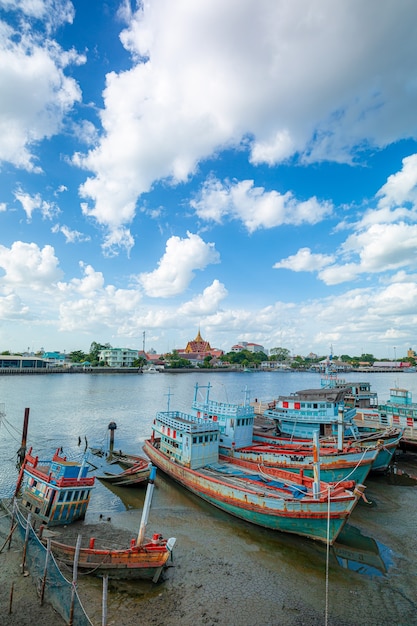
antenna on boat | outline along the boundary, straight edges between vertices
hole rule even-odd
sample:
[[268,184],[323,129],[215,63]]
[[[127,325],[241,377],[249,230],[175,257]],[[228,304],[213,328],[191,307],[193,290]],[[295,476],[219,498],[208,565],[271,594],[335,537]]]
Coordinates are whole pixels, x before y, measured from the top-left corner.
[[195,386],[194,402],[197,402],[198,398],[198,393],[199,389],[207,389],[206,395],[205,404],[209,404],[209,395],[211,387],[212,387],[210,383],[207,383],[209,384],[203,386],[196,383]]
[[244,406],[248,406],[250,404],[249,399],[249,390],[247,386],[248,385],[245,385],[244,394]]
[[171,395],[173,395],[170,390],[170,386],[168,389],[168,393],[164,395],[168,396],[167,397],[167,410],[169,413],[170,407],[170,401]]

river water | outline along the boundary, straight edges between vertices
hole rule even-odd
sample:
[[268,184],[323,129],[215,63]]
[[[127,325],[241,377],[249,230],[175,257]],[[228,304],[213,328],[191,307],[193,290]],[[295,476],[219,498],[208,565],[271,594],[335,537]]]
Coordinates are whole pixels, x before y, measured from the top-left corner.
[[[211,385],[211,399],[230,402],[242,402],[247,388],[250,398],[265,401],[300,389],[320,387],[320,375],[315,373],[280,372],[244,373],[201,372],[174,374],[75,374],[0,376],[0,409],[5,414],[0,427],[0,497],[8,497],[12,494],[16,478],[16,453],[20,445],[25,407],[30,409],[27,443],[40,458],[48,458],[60,446],[69,458],[81,458],[87,446],[108,447],[110,421],[116,423],[115,448],[140,455],[144,439],[149,436],[155,413],[166,408],[187,411],[194,396],[194,384]],[[344,533],[332,553],[332,620],[328,624],[401,625],[417,624],[417,575],[416,552],[417,490],[415,481],[400,481],[392,477],[372,476],[367,481],[367,496],[373,505],[358,504]],[[325,577],[328,555],[322,545],[295,537],[258,529],[220,512],[192,496],[158,473],[150,518],[161,524],[167,536],[192,534],[196,518],[208,544],[233,542],[236,549],[241,541],[247,558],[252,559],[252,567],[270,571],[270,579],[279,575],[281,584],[302,600],[303,608],[317,615],[328,601]],[[143,502],[144,490],[109,489],[97,481],[85,521],[93,523],[107,515],[115,524],[134,529]],[[353,381],[370,381],[381,402],[388,399],[390,387],[399,386],[409,389],[417,400],[417,373],[359,375],[350,373],[343,378]],[[283,622],[282,617],[257,623],[306,625],[313,623],[301,612]],[[414,466],[417,475],[417,457],[406,455],[407,468]],[[244,626],[255,623],[252,618],[240,618],[238,623]]]

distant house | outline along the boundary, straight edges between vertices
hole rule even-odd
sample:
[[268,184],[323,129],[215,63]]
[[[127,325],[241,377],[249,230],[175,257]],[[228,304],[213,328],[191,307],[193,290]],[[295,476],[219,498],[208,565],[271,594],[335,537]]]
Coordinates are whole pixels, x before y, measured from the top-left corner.
[[411,366],[409,362],[395,361],[375,361],[373,364],[373,368],[376,369],[405,369]]
[[241,342],[237,344],[236,344],[231,348],[231,352],[240,352],[244,350],[246,350],[250,352],[262,352],[267,353],[267,352],[263,346],[259,344],[248,342]]
[[0,369],[26,369],[30,368],[39,369],[43,369],[47,367],[47,362],[42,358],[31,356],[9,355],[0,355]]
[[110,367],[116,368],[129,367],[133,367],[133,362],[138,359],[139,352],[138,350],[121,348],[107,348],[101,350],[98,355],[99,361],[103,361]]
[[49,367],[61,367],[68,363],[67,356],[65,353],[62,353],[55,351],[51,352],[44,352],[42,357],[47,363]]

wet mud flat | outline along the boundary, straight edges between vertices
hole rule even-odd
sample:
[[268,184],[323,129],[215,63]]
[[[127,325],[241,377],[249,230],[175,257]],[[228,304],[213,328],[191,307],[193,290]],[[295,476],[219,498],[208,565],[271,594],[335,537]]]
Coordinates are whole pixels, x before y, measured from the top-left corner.
[[[160,474],[157,479],[148,528],[177,539],[172,566],[167,569],[157,585],[147,581],[109,581],[107,609],[108,625],[129,626],[197,626],[201,625],[248,626],[322,626],[327,618],[329,626],[409,626],[417,625],[416,561],[417,537],[415,530],[417,515],[417,483],[400,484],[390,476],[371,476],[366,482],[369,505],[361,501],[353,512],[349,526],[366,539],[357,551],[354,543],[338,553],[337,545],[327,553],[326,547],[319,543],[254,527],[220,512],[196,498]],[[131,508],[111,515],[110,519],[94,511],[85,522],[71,526],[71,534],[106,537],[128,543],[137,533],[140,511]],[[78,590],[85,609],[94,626],[101,625],[102,582],[99,578],[79,576]],[[10,555],[11,563],[4,568],[4,553],[0,554],[1,609],[0,624],[14,624],[7,619],[8,591],[12,577],[21,577],[19,569],[20,552],[14,539]],[[32,586],[32,599],[26,601],[27,621],[15,621],[19,625],[39,623],[45,626],[54,626],[61,623],[55,612],[34,619],[33,607],[37,601],[35,583],[27,576],[24,584]],[[417,473],[416,456],[397,461],[397,467],[404,471]],[[10,528],[10,521],[2,518],[0,526],[0,544],[4,541]],[[355,555],[358,560],[356,570],[347,564]],[[63,572],[70,580],[71,572]]]

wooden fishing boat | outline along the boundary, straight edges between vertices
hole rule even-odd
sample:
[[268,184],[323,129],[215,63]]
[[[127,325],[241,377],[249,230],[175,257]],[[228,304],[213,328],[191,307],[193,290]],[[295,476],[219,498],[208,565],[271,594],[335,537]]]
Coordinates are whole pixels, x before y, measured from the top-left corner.
[[[276,467],[314,477],[314,456],[312,447],[308,448],[292,443],[282,444],[253,441],[254,409],[249,402],[248,394],[246,390],[243,404],[219,402],[209,399],[210,385],[202,386],[196,385],[192,409],[197,417],[214,420],[218,423],[220,432],[219,453],[221,460],[225,459],[238,464],[243,461],[246,467]],[[352,480],[359,483],[364,482],[379,452],[379,446],[370,444],[368,448],[360,448],[345,444],[340,450],[335,446],[320,447],[320,479],[329,482]],[[206,396],[201,398],[201,392],[206,389]]]
[[114,463],[118,463],[122,467],[125,469],[131,468],[139,464],[146,463],[150,462],[142,456],[130,454],[131,453],[125,453],[121,451],[112,451],[111,455],[109,455],[109,459]]
[[51,460],[44,461],[32,455],[32,447],[26,454],[19,472],[15,495],[21,494],[20,502],[26,513],[30,513],[40,520],[43,524],[49,526],[64,525],[80,519],[84,519],[90,499],[91,492],[94,486],[95,478],[87,476],[88,467],[83,459],[82,463],[70,461],[57,450]]
[[219,459],[219,426],[215,421],[176,411],[157,412],[152,429],[151,438],[145,441],[144,450],[154,464],[177,482],[204,500],[234,516],[263,527],[296,534],[333,544],[364,491],[365,486],[341,483],[337,486],[322,482],[317,479],[274,468],[266,472],[261,468],[256,471]]
[[319,432],[321,446],[332,446],[337,445],[340,450],[346,442],[362,449],[374,445],[380,445],[380,450],[371,467],[371,471],[385,471],[391,462],[394,454],[402,438],[403,430],[394,428],[380,429],[366,429],[360,430],[355,422],[357,407],[345,405],[346,388],[335,387],[303,390],[284,396],[280,396],[270,404],[263,416],[275,424],[275,434],[262,432],[262,427],[254,430],[253,442],[264,442],[272,444],[285,445],[292,443],[311,447],[314,432]]
[[142,458],[140,461],[131,467],[121,472],[116,473],[105,471],[101,474],[96,476],[98,479],[105,482],[110,483],[116,486],[129,487],[145,486],[149,479],[151,470],[151,465],[148,459]]
[[417,403],[412,401],[412,394],[409,390],[397,387],[390,388],[390,397],[388,401],[381,403],[376,407],[371,407],[357,408],[355,417],[355,421],[359,428],[363,430],[368,429],[399,428],[403,429],[403,434],[400,447],[413,449],[417,449]]
[[[84,573],[100,576],[106,575],[110,578],[119,579],[151,579],[156,583],[159,579],[162,572],[167,565],[176,541],[176,538],[163,539],[162,535],[155,533],[150,540],[145,538],[145,530],[148,518],[156,470],[154,466],[150,474],[140,527],[137,539],[132,539],[129,547],[122,549],[116,547],[100,546],[96,538],[89,538],[87,547],[82,545],[82,538],[79,534],[76,545],[71,545],[49,538],[51,550],[57,561],[76,568]],[[45,535],[41,540],[46,541]]]

